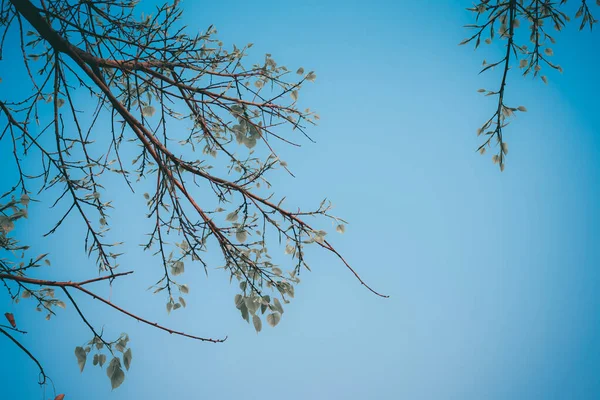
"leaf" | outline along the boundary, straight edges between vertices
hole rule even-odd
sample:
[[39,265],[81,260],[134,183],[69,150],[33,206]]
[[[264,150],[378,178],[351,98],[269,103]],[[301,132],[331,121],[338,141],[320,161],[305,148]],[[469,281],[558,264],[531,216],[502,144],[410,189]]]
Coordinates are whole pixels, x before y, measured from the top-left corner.
[[279,322],[281,318],[281,314],[277,312],[273,313],[272,313],[267,316],[267,320],[268,324],[272,327],[275,327]]
[[306,75],[306,80],[313,82],[314,82],[316,78],[316,74],[312,71],[310,72]]
[[187,294],[189,293],[189,287],[185,284],[184,284],[179,287],[179,288],[182,293]]
[[107,375],[111,382],[112,389],[119,387],[123,382],[125,378],[124,373],[121,368],[120,360],[118,357],[114,357],[109,364],[107,368]]
[[95,366],[97,365],[99,360],[98,361],[99,355],[97,354],[95,354],[93,358],[93,365]]
[[241,243],[245,242],[247,238],[247,234],[245,230],[241,229],[237,231],[236,235],[236,239]]
[[243,142],[246,147],[250,149],[254,148],[255,147],[257,142],[256,137],[252,136],[248,137],[244,137]]
[[84,368],[86,362],[87,354],[83,348],[79,346],[78,345],[75,349],[75,356],[76,354],[78,364],[81,372],[85,369]]
[[508,154],[508,144],[505,142],[504,141],[501,145],[502,152],[505,154]]
[[522,112],[526,112],[527,111],[526,107],[522,106],[519,106],[517,109]]
[[261,331],[262,327],[262,322],[260,318],[255,314],[254,313],[252,320],[253,318],[253,324],[257,333]]
[[63,400],[65,396],[65,394],[58,394],[55,398],[54,400]]
[[528,63],[529,62],[525,59],[521,59],[519,64],[519,68],[523,68],[527,67]]
[[147,117],[151,117],[154,115],[156,111],[154,107],[152,106],[144,106],[142,110],[142,115]]
[[304,68],[300,67],[296,72],[299,76],[300,75],[304,74]]
[[242,295],[238,294],[236,294],[234,298],[234,302],[237,309],[241,309],[241,308],[244,303],[244,299]]
[[246,320],[248,323],[249,321],[249,315],[248,310],[246,304],[242,304],[241,308],[240,306],[240,311],[244,320]]
[[542,81],[546,84],[548,83],[547,77],[545,76],[541,76]]
[[239,212],[235,211],[230,213],[226,216],[226,221],[234,222],[237,221],[238,217],[238,213]]
[[123,363],[127,371],[129,369],[132,357],[131,347],[123,354]]
[[290,94],[291,97],[294,102],[296,102],[298,99],[298,92],[297,90],[293,90]]
[[20,198],[20,203],[27,207],[30,201],[30,200],[29,196],[25,193]]
[[323,244],[325,240],[324,237],[324,235],[320,235],[318,232],[314,237],[314,241],[320,244]]
[[176,276],[182,274],[184,271],[184,265],[183,261],[177,261],[175,262],[174,262],[171,268],[172,274]]
[[277,267],[273,267],[272,270],[273,274],[278,275],[276,276],[280,276],[282,275],[282,271],[281,269]]
[[7,234],[14,229],[14,224],[12,220],[8,217],[0,215],[0,231],[4,231],[5,234]]
[[278,299],[276,298],[274,298],[274,301],[273,308],[281,314],[283,314],[284,311],[282,305]]
[[179,303],[184,307],[186,307],[186,303],[184,298],[180,296],[179,299]]
[[60,98],[58,99],[57,100],[57,104],[58,108],[60,108],[64,105],[65,101],[64,99]]
[[259,303],[257,303],[253,297],[247,297],[245,300],[245,304],[250,314],[255,314],[259,307]]
[[341,224],[339,224],[338,226],[337,224],[336,231],[339,233],[343,234],[345,231],[345,225]]
[[5,316],[8,321],[12,327],[16,329],[16,322],[13,314],[8,312],[4,314],[6,315]]
[[295,250],[295,247],[291,245],[287,244],[289,245],[286,245],[285,250],[285,254],[293,254]]
[[98,359],[100,367],[104,366],[103,365],[106,361],[106,355],[104,354],[100,354]]

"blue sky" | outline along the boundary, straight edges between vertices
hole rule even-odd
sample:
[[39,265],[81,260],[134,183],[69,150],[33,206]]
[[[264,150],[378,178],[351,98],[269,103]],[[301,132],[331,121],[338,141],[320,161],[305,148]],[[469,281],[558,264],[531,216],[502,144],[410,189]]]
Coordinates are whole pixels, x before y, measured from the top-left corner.
[[[113,333],[129,332],[133,354],[132,366],[122,387],[112,392],[104,371],[89,365],[81,375],[72,350],[91,336],[70,307],[48,322],[24,304],[13,305],[2,298],[2,310],[14,312],[23,328],[31,332],[23,341],[39,357],[58,390],[72,399],[191,398],[334,399],[431,399],[598,398],[600,391],[600,299],[596,293],[599,285],[600,183],[597,98],[598,32],[579,32],[571,25],[553,48],[564,73],[548,72],[549,84],[521,78],[517,71],[510,71],[507,104],[528,107],[505,131],[510,150],[505,171],[501,174],[488,155],[478,156],[476,129],[492,113],[493,101],[478,94],[476,89],[497,87],[498,73],[477,76],[483,58],[492,59],[502,50],[492,45],[477,51],[456,45],[468,34],[461,26],[472,21],[462,1],[384,2],[244,2],[236,0],[207,4],[183,0],[189,29],[202,30],[213,23],[225,44],[253,42],[252,54],[259,57],[268,52],[281,64],[317,71],[317,81],[301,90],[300,101],[320,113],[321,123],[309,131],[317,144],[305,142],[301,149],[284,148],[282,154],[297,176],[293,179],[275,174],[272,181],[277,191],[302,206],[317,205],[325,195],[335,203],[335,213],[350,222],[344,235],[329,234],[337,247],[371,286],[391,296],[385,300],[368,293],[332,255],[312,251],[312,273],[305,274],[278,327],[256,334],[233,306],[235,287],[221,271],[186,270],[186,279],[191,288],[186,311],[166,314],[164,300],[145,291],[158,272],[158,264],[138,250],[145,216],[133,213],[141,199],[128,195],[118,181],[108,183],[118,207],[112,216],[130,250],[120,263],[135,266],[137,277],[115,285],[110,299],[169,326],[212,337],[230,336],[225,344],[206,344],[175,337],[122,318],[101,305],[81,301],[96,324]],[[32,209],[32,225],[20,224],[17,232],[40,251],[51,251],[53,278],[94,277],[97,271],[83,253],[80,223],[74,219],[60,234],[42,242],[36,234],[47,229],[55,216],[42,205]],[[0,381],[5,398],[41,398],[35,365],[9,342],[0,338]],[[0,86],[2,98],[16,84],[5,80]],[[1,165],[9,165],[4,144]],[[0,62],[0,72],[10,67],[7,59]],[[9,181],[0,179],[4,192]]]

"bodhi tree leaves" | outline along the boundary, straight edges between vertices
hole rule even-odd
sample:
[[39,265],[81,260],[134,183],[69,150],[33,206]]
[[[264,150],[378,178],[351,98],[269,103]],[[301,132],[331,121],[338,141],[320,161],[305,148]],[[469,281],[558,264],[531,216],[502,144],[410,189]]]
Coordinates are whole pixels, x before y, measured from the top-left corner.
[[[478,150],[480,154],[485,154],[487,149],[497,144],[497,149],[491,160],[503,171],[508,150],[504,136],[504,128],[510,123],[510,119],[519,113],[528,111],[524,106],[513,107],[506,104],[507,77],[511,69],[515,67],[525,76],[539,77],[544,84],[548,84],[548,77],[541,72],[545,68],[563,73],[562,67],[553,61],[554,51],[552,47],[556,42],[555,35],[563,29],[570,20],[569,14],[574,14],[575,19],[582,19],[578,29],[591,28],[598,22],[593,16],[591,3],[584,0],[574,2],[537,0],[481,0],[467,9],[475,15],[475,23],[464,26],[473,31],[472,35],[458,44],[474,43],[476,50],[482,41],[490,46],[497,38],[505,44],[498,61],[489,62],[483,61],[481,72],[491,71],[499,67],[500,73],[500,84],[492,90],[481,89],[477,90],[487,96],[496,97],[497,101],[493,114],[477,131],[477,136],[482,135],[484,139]],[[600,5],[600,0],[596,0],[596,5]],[[574,8],[568,8],[575,3]]]
[[[6,140],[12,140],[16,181],[6,196],[24,194],[0,212],[0,246],[11,251],[22,251],[9,237],[18,218],[26,218],[27,193],[45,193],[48,203],[61,212],[54,216],[49,234],[64,230],[66,220],[85,229],[82,246],[102,276],[76,282],[29,279],[28,274],[45,255],[30,262],[18,261],[5,269],[15,290],[9,293],[13,301],[38,301],[38,310],[46,310],[48,319],[67,304],[53,296],[61,289],[94,337],[88,344],[75,347],[75,356],[80,372],[89,364],[105,368],[113,389],[122,384],[133,357],[125,334],[112,342],[90,323],[68,290],[79,291],[148,326],[201,341],[219,343],[225,340],[201,337],[162,326],[118,306],[85,285],[102,281],[108,283],[147,265],[131,264],[132,270],[121,272],[119,263],[123,243],[112,239],[124,222],[111,219],[112,201],[104,173],[117,174],[123,187],[142,193],[138,198],[148,222],[142,249],[151,253],[155,283],[149,288],[164,299],[167,313],[186,307],[187,283],[180,281],[190,269],[216,270],[241,288],[234,304],[244,319],[260,332],[265,319],[271,327],[280,323],[284,305],[294,297],[301,270],[311,271],[304,255],[307,244],[334,254],[365,287],[380,296],[366,284],[327,240],[321,221],[344,222],[330,214],[331,203],[325,200],[317,208],[305,209],[283,206],[285,197],[275,193],[269,180],[273,169],[295,176],[279,155],[282,147],[300,145],[307,136],[306,129],[320,118],[315,112],[302,106],[301,88],[316,80],[316,73],[279,65],[271,54],[251,64],[246,57],[252,45],[225,47],[211,25],[205,32],[188,33],[178,27],[182,13],[177,1],[157,6],[152,14],[137,18],[136,1],[92,2],[94,7],[83,7],[77,2],[47,0],[44,7],[36,7],[32,0],[8,1],[1,11],[0,32],[8,37],[27,31],[22,51],[9,61],[19,70],[31,71],[23,81],[23,89],[0,99],[0,115]],[[92,99],[77,104],[80,89]],[[277,257],[292,256],[286,261],[279,266]],[[286,249],[269,253],[277,244]],[[88,20],[100,29],[89,29]],[[25,173],[20,163],[27,158]]]
[[[112,390],[118,387],[125,381],[125,373],[122,368],[121,359],[125,370],[129,370],[132,359],[132,349],[127,347],[129,340],[128,334],[123,333],[118,339],[112,342],[107,342],[100,337],[96,336],[85,347],[77,346],[75,349],[75,354],[80,371],[83,372],[89,353],[94,352],[93,360],[92,364],[102,368],[109,356],[111,358],[106,369],[106,373],[111,383]],[[102,353],[101,350],[106,350],[108,353]],[[119,357],[117,353],[123,354]]]

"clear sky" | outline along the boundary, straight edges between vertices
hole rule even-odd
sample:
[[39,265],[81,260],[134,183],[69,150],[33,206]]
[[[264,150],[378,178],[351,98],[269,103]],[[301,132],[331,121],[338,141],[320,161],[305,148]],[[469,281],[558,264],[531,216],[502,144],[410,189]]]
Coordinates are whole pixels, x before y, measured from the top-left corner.
[[[14,312],[22,328],[30,332],[22,341],[34,352],[66,399],[319,399],[591,399],[600,397],[600,245],[600,168],[600,114],[597,107],[599,46],[598,32],[577,32],[574,25],[558,38],[554,51],[565,74],[548,72],[549,85],[510,73],[507,103],[528,107],[505,132],[510,149],[505,172],[501,174],[488,155],[478,156],[476,129],[492,112],[494,101],[475,92],[479,87],[496,88],[498,74],[477,75],[482,59],[500,55],[500,47],[491,46],[477,51],[456,45],[468,34],[461,26],[471,22],[467,1],[254,1],[201,2],[183,0],[190,30],[202,30],[214,23],[226,45],[253,43],[252,55],[271,53],[280,64],[317,71],[317,81],[300,92],[302,104],[319,111],[322,123],[308,131],[318,143],[305,142],[301,149],[284,148],[282,155],[296,174],[295,179],[274,175],[276,191],[301,205],[318,204],[325,195],[334,202],[336,214],[350,221],[345,235],[330,234],[333,242],[370,285],[392,297],[386,300],[370,294],[330,255],[312,251],[312,273],[306,273],[279,325],[256,334],[232,305],[236,288],[220,270],[185,272],[191,290],[186,311],[166,314],[164,299],[144,290],[158,278],[158,264],[139,252],[143,219],[119,182],[109,185],[119,206],[113,215],[129,251],[120,263],[140,269],[137,277],[114,286],[111,299],[174,328],[212,337],[230,336],[225,344],[198,343],[141,326],[97,304],[81,301],[94,323],[110,332],[129,332],[134,361],[124,384],[112,393],[105,372],[89,364],[81,374],[72,350],[91,337],[70,306],[48,322],[24,304],[12,305],[1,295],[1,312]],[[83,253],[80,222],[73,218],[60,235],[41,242],[36,233],[47,230],[55,217],[44,204],[32,209],[33,227],[20,222],[17,233],[41,251],[51,251],[53,278],[94,277],[96,269]],[[0,397],[8,399],[42,399],[35,365],[9,341],[0,338]],[[0,98],[19,86],[5,80],[0,85]],[[5,146],[0,147],[3,170],[11,163]],[[0,61],[0,71],[10,68],[10,60]],[[8,180],[0,178],[2,192],[8,189]]]

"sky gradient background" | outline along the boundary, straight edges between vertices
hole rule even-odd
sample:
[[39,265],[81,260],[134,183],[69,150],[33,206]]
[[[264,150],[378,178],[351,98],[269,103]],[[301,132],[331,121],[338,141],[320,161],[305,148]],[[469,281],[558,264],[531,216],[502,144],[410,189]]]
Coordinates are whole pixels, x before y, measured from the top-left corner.
[[[120,264],[149,265],[127,283],[116,282],[111,300],[171,327],[211,337],[230,336],[225,344],[204,344],[169,335],[128,320],[97,304],[82,301],[94,323],[113,333],[129,332],[133,354],[132,366],[123,385],[112,393],[105,371],[89,364],[81,375],[72,349],[91,337],[70,306],[48,322],[24,303],[13,305],[0,297],[1,310],[15,313],[21,328],[31,332],[22,340],[41,361],[58,390],[71,399],[247,398],[276,399],[591,399],[600,397],[600,270],[600,222],[599,115],[597,106],[599,49],[598,32],[577,32],[574,23],[559,37],[554,52],[565,73],[548,72],[549,84],[521,78],[518,71],[510,71],[507,104],[528,107],[505,131],[510,150],[503,174],[491,161],[491,154],[478,155],[476,129],[493,112],[494,100],[475,93],[479,87],[494,89],[499,85],[498,73],[477,76],[482,59],[500,55],[500,45],[478,49],[456,46],[469,33],[460,26],[472,22],[464,1],[373,2],[263,1],[196,2],[182,1],[191,30],[202,30],[214,23],[225,45],[254,43],[251,55],[273,54],[276,61],[293,69],[300,66],[317,72],[317,83],[303,87],[300,104],[319,111],[322,123],[308,131],[318,143],[305,143],[301,149],[285,148],[282,155],[297,177],[273,176],[276,191],[300,205],[317,205],[325,195],[335,203],[335,213],[350,222],[344,235],[330,234],[333,243],[372,287],[391,296],[387,301],[368,293],[335,258],[322,252],[311,252],[313,273],[305,273],[279,325],[256,334],[232,305],[236,288],[221,271],[185,270],[191,290],[186,311],[166,314],[164,299],[144,290],[158,279],[158,263],[139,251],[145,215],[133,213],[141,199],[130,199],[118,180],[109,193],[119,203],[112,220],[131,250]],[[48,229],[55,217],[43,205],[31,210],[33,224],[18,223],[17,233],[40,252],[51,251],[54,278],[76,279],[96,276],[95,266],[84,255],[79,221],[72,219],[67,231],[41,242],[36,234]],[[0,337],[0,397],[8,399],[41,399],[36,366],[11,343]],[[0,97],[19,86],[5,80],[0,86]],[[2,166],[11,164],[3,144]],[[13,182],[0,178],[2,193]],[[7,59],[0,62],[0,71],[11,67]]]

